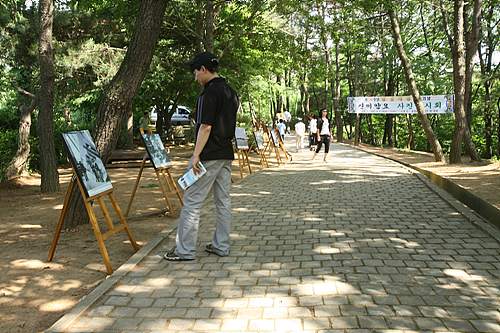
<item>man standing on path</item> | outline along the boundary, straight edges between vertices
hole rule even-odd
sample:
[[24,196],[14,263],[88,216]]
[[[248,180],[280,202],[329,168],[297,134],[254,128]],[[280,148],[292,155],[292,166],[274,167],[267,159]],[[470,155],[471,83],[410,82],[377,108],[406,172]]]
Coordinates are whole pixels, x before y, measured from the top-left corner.
[[165,259],[171,261],[186,261],[195,259],[200,213],[204,201],[212,189],[216,208],[216,229],[211,243],[206,246],[205,251],[221,256],[228,256],[230,249],[231,204],[230,200],[231,166],[234,155],[232,140],[234,136],[236,123],[236,115],[239,105],[239,100],[237,94],[217,72],[218,60],[214,55],[206,51],[196,56],[189,64],[197,82],[205,88],[197,100],[196,115],[196,144],[188,167],[193,167],[195,174],[200,171],[198,164],[201,160],[207,171],[201,178],[185,191],[183,199],[184,203],[177,226],[176,246],[163,255]]

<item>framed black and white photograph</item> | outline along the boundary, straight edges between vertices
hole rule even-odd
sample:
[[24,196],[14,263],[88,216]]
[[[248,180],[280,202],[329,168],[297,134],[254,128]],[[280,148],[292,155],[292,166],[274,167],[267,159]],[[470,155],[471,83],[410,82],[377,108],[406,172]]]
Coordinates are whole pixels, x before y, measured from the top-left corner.
[[257,149],[262,150],[266,149],[265,148],[264,139],[262,132],[258,131],[254,131],[253,133],[254,135],[257,148]]
[[279,135],[277,134],[275,129],[270,127],[269,130],[271,138],[271,139],[276,147],[277,146],[279,145]]
[[166,168],[171,167],[172,163],[166,151],[159,135],[160,134],[142,134],[142,138],[151,161],[155,169]]
[[112,184],[108,174],[88,130],[83,130],[81,131],[75,131],[62,134],[64,143],[67,150],[69,158],[78,177],[88,197],[93,197],[112,188]]
[[248,150],[249,148],[249,144],[247,135],[245,129],[240,127],[236,127],[235,130],[235,135],[236,145],[237,149],[242,150]]

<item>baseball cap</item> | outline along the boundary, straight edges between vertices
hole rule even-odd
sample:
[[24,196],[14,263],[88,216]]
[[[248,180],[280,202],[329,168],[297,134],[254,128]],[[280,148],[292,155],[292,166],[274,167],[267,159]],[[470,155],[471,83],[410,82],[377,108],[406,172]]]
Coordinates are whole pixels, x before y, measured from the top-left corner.
[[204,52],[196,55],[188,64],[190,68],[191,72],[202,67],[200,66],[204,66],[207,68],[211,69],[215,69],[218,67],[219,61],[215,55],[209,52]]

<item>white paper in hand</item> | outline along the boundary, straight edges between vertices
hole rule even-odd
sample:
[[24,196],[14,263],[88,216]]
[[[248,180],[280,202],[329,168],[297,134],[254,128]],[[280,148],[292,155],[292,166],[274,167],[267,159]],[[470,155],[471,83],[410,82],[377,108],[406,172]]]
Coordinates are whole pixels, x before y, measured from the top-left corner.
[[195,174],[193,168],[190,168],[184,175],[179,178],[178,183],[183,190],[185,190],[195,183],[196,181],[206,173],[206,169],[205,168],[201,162],[199,162],[198,165],[200,172],[197,174]]

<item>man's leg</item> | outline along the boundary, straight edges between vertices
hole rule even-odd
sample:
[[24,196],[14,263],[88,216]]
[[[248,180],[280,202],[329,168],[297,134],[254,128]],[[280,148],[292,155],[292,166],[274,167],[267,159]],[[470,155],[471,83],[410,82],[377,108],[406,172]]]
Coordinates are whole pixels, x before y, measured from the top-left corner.
[[229,255],[230,245],[230,234],[232,216],[231,218],[231,200],[230,196],[231,176],[231,165],[232,161],[228,160],[218,161],[222,163],[222,166],[216,178],[213,186],[214,198],[216,209],[216,230],[215,230],[212,242],[212,248],[216,254],[223,256]]
[[196,254],[196,247],[198,230],[200,215],[200,211],[204,201],[213,186],[218,173],[219,173],[220,167],[215,161],[202,161],[207,171],[208,172],[184,192],[183,201],[184,204],[178,222],[176,238],[176,248],[175,253],[180,257],[186,259],[194,259]]

